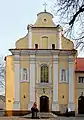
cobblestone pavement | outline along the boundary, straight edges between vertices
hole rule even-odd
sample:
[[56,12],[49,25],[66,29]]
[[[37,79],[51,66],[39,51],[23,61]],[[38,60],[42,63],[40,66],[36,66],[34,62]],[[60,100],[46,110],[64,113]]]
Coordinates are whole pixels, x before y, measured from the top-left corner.
[[[36,120],[84,120],[84,117],[59,117],[55,118],[45,119],[33,119]],[[11,116],[12,117],[0,117],[0,120],[33,120],[31,119],[18,117],[15,117]]]

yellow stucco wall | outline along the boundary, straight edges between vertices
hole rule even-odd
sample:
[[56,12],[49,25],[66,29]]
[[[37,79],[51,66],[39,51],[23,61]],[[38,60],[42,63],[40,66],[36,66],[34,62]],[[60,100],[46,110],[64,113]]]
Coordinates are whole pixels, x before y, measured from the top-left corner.
[[[52,18],[53,16],[51,14],[47,13],[43,12],[45,13],[41,12],[43,13],[38,14],[36,24],[35,22],[34,27],[54,27],[55,25],[53,22]],[[46,20],[47,21],[44,20],[45,18]]]
[[[21,82],[20,85],[20,109],[23,110],[28,110],[28,105],[30,98],[30,89],[29,76],[29,71],[30,73],[29,68],[29,63],[28,58],[30,57],[26,56],[21,56],[20,67],[21,68],[27,68],[28,70],[28,81],[26,82]],[[24,94],[25,96],[27,98],[24,98]]]
[[12,110],[13,109],[14,95],[14,57],[12,56],[7,56],[6,59],[6,110]]
[[[60,83],[60,71],[61,69],[65,69],[68,70],[68,63],[69,65],[68,60],[68,56],[59,56],[59,60],[58,69],[59,70],[58,74],[59,78],[59,90],[58,88],[59,92],[58,91],[59,95],[59,104],[67,104],[68,102],[68,84],[66,83]],[[64,99],[63,97],[64,95]]]
[[29,60],[29,56],[21,56],[20,59],[20,67],[23,68],[28,68],[29,70],[30,65]]
[[[60,48],[59,47],[58,44],[59,46],[58,35],[58,28],[56,27],[55,26],[52,19],[52,15],[48,13],[40,13],[37,17],[36,23],[33,25],[32,30],[32,48],[34,48],[35,44],[39,44],[39,48],[43,49],[42,48],[48,49],[48,45],[51,50],[51,45],[54,44],[56,45],[56,49]],[[28,48],[28,33],[26,36],[20,39],[16,42],[16,48]],[[66,38],[62,35],[61,37],[62,41],[62,48],[65,49],[73,49],[74,47],[74,46],[73,42]],[[42,37],[44,36],[48,37],[47,45],[44,47],[45,43],[46,45],[46,39],[44,45],[43,43],[43,48],[42,45]],[[52,27],[50,28],[36,28],[38,27]],[[44,20],[45,19],[48,21],[44,22]]]
[[[30,86],[28,85],[31,85],[27,82],[23,82],[21,83],[20,84],[20,109],[23,110],[28,110],[28,106],[30,98],[30,88],[29,90]],[[24,97],[25,94],[25,99]]]
[[[39,33],[39,35],[37,31],[36,33],[35,30],[34,31],[32,27],[32,48],[34,48],[36,43],[37,44],[38,44],[40,49],[44,49],[42,48],[48,49],[48,45],[51,49],[52,48],[51,45],[54,44],[55,44],[57,50],[59,48],[58,44],[59,45],[57,33],[57,30],[58,29],[54,30],[52,28],[51,28],[53,32],[49,34],[47,33],[44,35],[44,33]],[[16,43],[16,48],[20,48],[24,49],[28,48],[28,35],[27,35],[23,38],[19,39]],[[74,47],[73,42],[68,39],[66,39],[66,38],[62,36],[61,40],[62,38],[62,48],[65,49],[74,49]],[[48,38],[47,44],[46,47],[42,47],[42,39],[45,35],[46,38]],[[46,31],[46,32],[50,32],[49,31],[47,28]],[[46,39],[45,41],[45,42],[43,46],[46,44]],[[56,33],[54,32],[55,31],[56,31]]]
[[62,48],[65,49],[69,49],[67,50],[74,49],[74,45],[72,41],[68,39],[63,36],[62,37]]
[[[64,83],[60,83],[59,86],[58,90],[59,96],[59,104],[68,104],[68,91],[69,93],[68,88],[68,84]],[[63,97],[64,95],[64,99]]]
[[28,35],[26,35],[26,36],[16,41],[16,48],[22,48],[23,49],[28,48]]

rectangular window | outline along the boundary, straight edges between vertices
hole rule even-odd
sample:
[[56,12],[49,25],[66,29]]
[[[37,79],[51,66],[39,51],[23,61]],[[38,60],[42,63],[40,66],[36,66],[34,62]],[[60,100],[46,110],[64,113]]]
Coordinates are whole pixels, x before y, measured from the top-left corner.
[[52,44],[52,49],[55,49],[55,44]]
[[35,49],[38,49],[38,44],[35,44]]
[[84,83],[84,77],[79,77],[78,82],[80,83]]

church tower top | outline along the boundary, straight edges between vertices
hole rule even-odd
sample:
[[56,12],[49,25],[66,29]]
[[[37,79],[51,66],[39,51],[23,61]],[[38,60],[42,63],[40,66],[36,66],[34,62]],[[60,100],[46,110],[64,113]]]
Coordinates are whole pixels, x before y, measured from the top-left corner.
[[44,12],[46,12],[46,6],[47,6],[46,2],[43,4],[44,8]]
[[39,15],[44,13],[49,15],[52,16],[53,19],[53,15],[49,12],[47,12],[47,3],[45,1],[43,5],[44,7],[44,11],[37,14],[38,17]]

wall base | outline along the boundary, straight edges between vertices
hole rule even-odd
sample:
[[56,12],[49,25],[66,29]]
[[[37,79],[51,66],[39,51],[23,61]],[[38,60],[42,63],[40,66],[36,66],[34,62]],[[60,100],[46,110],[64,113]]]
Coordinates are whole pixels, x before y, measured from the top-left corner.
[[75,111],[72,111],[68,113],[62,113],[59,111],[52,111],[53,114],[60,116],[75,116]]
[[7,110],[9,111],[5,111],[5,116],[20,116],[25,115],[31,113],[31,111],[25,111],[27,110],[22,111],[18,111],[12,110],[14,111],[11,110]]

